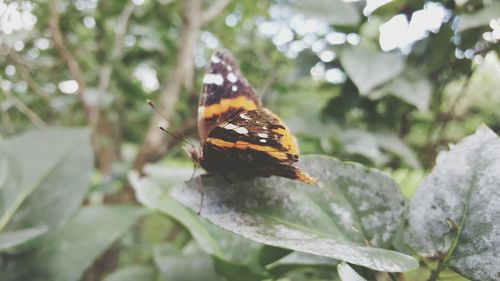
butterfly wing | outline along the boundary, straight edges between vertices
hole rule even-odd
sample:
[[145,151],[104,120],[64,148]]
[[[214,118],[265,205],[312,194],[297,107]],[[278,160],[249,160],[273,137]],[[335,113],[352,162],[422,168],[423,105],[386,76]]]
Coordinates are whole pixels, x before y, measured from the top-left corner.
[[318,181],[292,165],[298,161],[299,152],[295,139],[280,119],[266,109],[257,109],[248,111],[243,111],[226,121],[221,123],[211,131],[204,145],[203,150],[204,165],[207,170],[219,173],[234,173],[265,177],[273,175],[294,179],[311,184]]
[[261,102],[242,74],[236,61],[228,51],[217,51],[212,56],[203,79],[203,84],[198,109],[198,127],[201,144],[203,144],[211,131],[215,128],[217,124],[225,120],[239,111],[246,111],[256,109],[261,107]]

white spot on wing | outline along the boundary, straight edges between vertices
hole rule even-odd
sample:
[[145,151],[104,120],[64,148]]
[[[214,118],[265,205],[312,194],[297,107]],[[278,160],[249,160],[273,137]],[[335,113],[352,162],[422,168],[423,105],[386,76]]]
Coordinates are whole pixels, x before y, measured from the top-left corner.
[[230,82],[235,83],[237,80],[237,76],[232,72],[230,72],[227,76],[227,78]]
[[224,126],[222,127],[229,130],[233,130],[237,128],[239,128],[239,127],[231,123],[229,123]]
[[266,143],[267,142],[266,139],[260,139],[259,141],[262,143]]
[[228,65],[227,68],[228,71],[232,71],[232,66],[230,65]]
[[238,128],[233,131],[235,131],[240,134],[247,134],[249,132],[246,128],[242,127],[238,127]]
[[243,127],[237,126],[231,123],[228,123],[222,127],[225,129],[232,130],[238,133],[239,134],[248,134],[249,131],[245,128]]
[[249,116],[244,113],[241,113],[239,117],[245,120],[251,120],[251,118]]
[[235,92],[238,90],[238,87],[235,85],[232,86],[232,91]]
[[257,135],[262,138],[268,138],[268,134],[266,133],[258,133]]
[[211,62],[216,64],[221,62],[221,61],[214,53],[211,58]]
[[218,74],[206,73],[203,79],[203,83],[208,84],[210,84],[223,85],[223,80],[224,80],[221,74]]

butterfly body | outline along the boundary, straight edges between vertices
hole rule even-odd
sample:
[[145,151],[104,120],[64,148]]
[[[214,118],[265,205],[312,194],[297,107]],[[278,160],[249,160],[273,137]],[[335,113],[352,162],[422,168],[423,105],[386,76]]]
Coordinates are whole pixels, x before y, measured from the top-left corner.
[[298,168],[292,165],[299,160],[298,147],[290,131],[278,117],[263,107],[259,99],[243,77],[236,62],[229,53],[220,50],[212,56],[211,61],[203,80],[203,84],[198,111],[198,127],[202,149],[188,149],[191,158],[209,173],[226,175],[235,174],[253,177],[267,177],[273,175],[294,179],[310,184],[318,182]]

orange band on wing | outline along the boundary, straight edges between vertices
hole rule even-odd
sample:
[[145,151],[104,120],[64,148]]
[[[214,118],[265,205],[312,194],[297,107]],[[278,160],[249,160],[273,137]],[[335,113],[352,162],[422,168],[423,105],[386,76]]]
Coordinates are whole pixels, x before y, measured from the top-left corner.
[[291,134],[287,129],[279,128],[277,129],[273,129],[272,131],[278,134],[281,134],[282,136],[279,141],[281,145],[287,149],[290,154],[299,154],[298,150],[297,145],[294,138]]
[[230,142],[215,138],[208,138],[207,142],[215,146],[222,148],[235,148],[244,150],[245,149],[252,149],[254,150],[268,153],[269,155],[280,160],[288,160],[288,153],[279,151],[275,148],[270,146],[265,146],[251,143],[243,141]]
[[[320,182],[316,179],[310,176],[304,172],[298,169],[295,172],[296,179],[307,184],[319,184]],[[320,186],[321,188],[321,185]]]
[[199,115],[206,119],[210,118],[214,116],[220,115],[227,111],[230,108],[241,108],[246,111],[250,110],[257,109],[257,105],[254,100],[249,99],[245,96],[240,96],[233,98],[221,99],[219,103],[214,104],[207,106],[203,106],[199,108]]

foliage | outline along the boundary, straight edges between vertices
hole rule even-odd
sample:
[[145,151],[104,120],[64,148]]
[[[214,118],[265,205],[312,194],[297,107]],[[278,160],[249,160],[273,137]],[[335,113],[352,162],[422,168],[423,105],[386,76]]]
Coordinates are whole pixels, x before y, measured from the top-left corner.
[[7,139],[0,143],[0,153],[2,161],[2,175],[0,198],[2,202],[0,233],[1,248],[0,265],[3,280],[78,280],[86,268],[140,216],[143,211],[133,206],[91,206],[79,207],[89,184],[89,179],[92,168],[92,156],[89,139],[89,131],[80,129],[55,129],[30,132],[20,136]]
[[449,151],[439,156],[438,161],[432,172],[422,183],[410,203],[409,216],[409,227],[406,234],[408,243],[425,256],[433,256],[446,255],[440,259],[440,265],[448,265],[461,274],[475,280],[496,280],[500,274],[500,267],[496,258],[499,254],[500,249],[494,245],[500,238],[497,228],[500,211],[497,201],[499,196],[500,140],[489,128],[482,126],[477,130],[475,134],[466,138]]
[[[296,183],[288,180],[258,180],[239,184],[234,187],[230,184],[225,183],[223,177],[212,180],[194,179],[189,187],[174,188],[171,192],[173,197],[195,210],[200,208],[199,191],[202,187],[205,197],[201,215],[217,225],[260,243],[316,254],[347,261],[381,271],[404,271],[417,267],[417,262],[411,258],[397,253],[376,248],[371,246],[387,247],[400,221],[403,212],[402,199],[395,184],[389,179],[374,171],[365,171],[357,165],[343,165],[331,159],[319,157],[309,157],[302,163],[318,173],[314,174],[325,184],[325,188],[298,190]],[[159,189],[134,180],[140,201],[158,210],[174,206],[169,202],[150,202],[158,198],[168,198],[166,194],[161,194]],[[176,218],[187,225],[188,217]]]
[[[482,126],[474,134],[455,146],[444,156],[440,156],[438,164],[430,175],[424,180],[411,200],[408,210],[404,208],[403,198],[394,182],[382,174],[351,163],[344,163],[322,156],[306,156],[301,165],[308,168],[326,186],[322,188],[307,186],[290,180],[277,178],[248,180],[230,179],[237,183],[229,183],[223,178],[195,178],[187,185],[159,187],[170,181],[158,180],[158,175],[140,179],[137,174],[131,174],[130,178],[142,203],[151,208],[162,211],[176,219],[188,229],[206,252],[217,257],[232,251],[227,249],[220,252],[212,237],[218,237],[219,244],[224,234],[210,235],[211,226],[199,227],[207,223],[172,200],[172,196],[215,224],[251,240],[261,243],[333,258],[380,271],[396,272],[409,271],[416,268],[417,264],[411,257],[374,247],[390,248],[397,228],[404,225],[403,212],[408,211],[409,218],[408,225],[404,227],[405,242],[423,257],[437,259],[439,263],[430,280],[435,280],[446,266],[474,280],[496,280],[497,273],[495,241],[500,240],[495,230],[498,207],[496,203],[497,164],[500,154],[497,147],[500,140],[489,128]],[[355,277],[346,277],[352,269],[345,263],[339,270],[342,280]],[[200,190],[203,190],[204,200],[201,209]],[[268,265],[268,275],[273,276],[273,267]],[[243,244],[231,242],[239,249],[244,248]],[[252,249],[244,252],[250,254]]]
[[[40,226],[55,227],[66,221],[81,204],[92,168],[92,156],[89,141],[89,132],[85,130],[54,130],[32,132],[3,141],[0,149],[4,163],[4,169],[6,178],[2,192],[4,212],[0,220],[0,229],[20,229],[26,227]],[[64,200],[60,200],[59,193],[71,192],[72,196]],[[37,210],[33,214],[30,209]]]
[[338,265],[337,269],[339,276],[342,281],[364,281],[366,280],[350,267],[348,263],[342,262],[342,263]]
[[[23,280],[228,280],[498,280],[499,162],[500,98],[498,2],[482,0],[420,1],[394,0],[374,7],[372,1],[295,0],[255,1],[196,0],[124,1],[51,0],[0,2],[0,281]],[[204,66],[214,49],[227,48],[238,58],[242,71],[268,108],[284,119],[296,136],[302,153],[300,164],[304,170],[321,179],[323,187],[307,186],[281,178],[258,179],[203,177],[200,170],[188,184],[193,169],[177,138],[166,138],[148,160],[164,158],[160,162],[135,172],[137,160],[149,143],[147,126],[158,126],[145,100],[150,98],[166,111],[168,129],[196,140],[196,108]],[[205,196],[200,211],[200,192]]]

